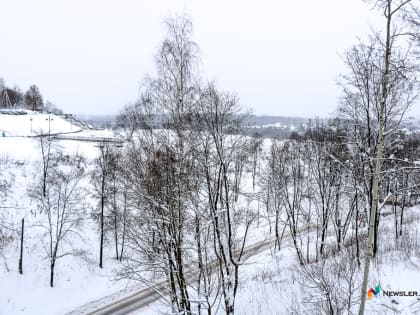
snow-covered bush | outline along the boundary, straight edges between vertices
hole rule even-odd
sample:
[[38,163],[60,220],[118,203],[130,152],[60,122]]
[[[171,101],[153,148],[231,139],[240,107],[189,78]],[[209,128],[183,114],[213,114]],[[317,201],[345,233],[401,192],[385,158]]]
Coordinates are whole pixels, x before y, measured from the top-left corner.
[[303,299],[304,303],[309,305],[309,310],[315,314],[352,314],[353,306],[359,301],[360,287],[361,282],[357,275],[357,263],[355,259],[354,249],[350,247],[342,250],[340,255],[330,257],[313,264],[309,264],[302,267],[302,286],[307,289]]

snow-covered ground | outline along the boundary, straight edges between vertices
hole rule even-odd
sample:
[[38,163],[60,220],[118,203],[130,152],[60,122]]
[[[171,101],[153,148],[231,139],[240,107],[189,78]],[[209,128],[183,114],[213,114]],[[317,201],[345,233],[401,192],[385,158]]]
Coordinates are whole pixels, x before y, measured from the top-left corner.
[[[7,169],[6,174],[12,181],[11,191],[6,201],[1,204],[2,215],[6,217],[8,222],[14,222],[9,228],[13,229],[14,241],[5,249],[4,258],[0,256],[0,314],[63,314],[93,300],[109,295],[126,287],[129,283],[125,281],[115,281],[115,275],[120,265],[113,257],[110,248],[106,253],[105,268],[101,270],[98,266],[99,243],[96,223],[89,217],[84,220],[83,233],[83,238],[75,240],[74,247],[86,251],[82,257],[72,256],[65,257],[57,261],[55,287],[49,288],[49,264],[46,245],[41,235],[43,232],[39,226],[45,218],[35,213],[34,206],[28,196],[27,190],[30,186],[39,170],[34,162],[39,160],[38,139],[20,138],[4,138],[0,140],[1,155],[7,158]],[[98,149],[91,143],[80,143],[73,141],[60,141],[61,149],[67,153],[82,152],[89,158],[95,157]],[[25,217],[25,232],[23,258],[23,275],[18,274],[20,220]],[[14,140],[14,144],[9,143]]]
[[[240,269],[241,281],[235,304],[235,313],[243,315],[268,314],[278,315],[301,314],[322,314],[317,309],[317,291],[309,281],[302,277],[302,267],[298,264],[291,240],[287,239],[283,242],[281,251],[267,250],[249,259]],[[374,287],[379,283],[382,290],[397,291],[418,291],[419,297],[409,296],[386,297],[381,293],[377,296],[367,301],[366,314],[420,314],[420,256],[419,247],[409,255],[402,249],[400,244],[394,244],[392,232],[392,215],[382,222],[380,241],[382,249],[381,258],[374,261],[371,266],[368,287]],[[418,234],[420,230],[420,206],[407,209],[408,223],[405,228],[410,233],[405,240],[419,241]],[[144,309],[129,313],[133,315],[156,315],[165,313],[170,308],[162,301],[156,301]],[[356,269],[354,276],[360,283],[364,263],[362,259],[360,269]],[[358,304],[355,304],[351,310],[353,314],[357,314]],[[346,257],[338,257],[339,263],[346,264]],[[348,298],[343,287],[343,292],[337,292],[344,299]],[[360,287],[355,287],[353,294],[360,295]],[[217,314],[225,314],[222,306]],[[333,271],[325,270],[327,274]],[[340,291],[340,285],[337,286]]]
[[[107,247],[103,269],[98,268],[99,243],[96,222],[89,216],[84,221],[83,230],[83,238],[75,240],[73,247],[85,251],[83,256],[67,256],[57,261],[55,287],[49,288],[49,262],[41,226],[44,219],[36,210],[28,195],[28,189],[34,182],[40,171],[39,163],[41,159],[40,140],[29,136],[48,132],[51,127],[51,134],[81,131],[77,133],[94,139],[115,137],[110,130],[81,130],[62,118],[53,115],[37,114],[25,115],[0,115],[0,158],[3,162],[1,175],[12,184],[7,197],[0,203],[0,218],[6,218],[8,231],[14,238],[0,255],[0,314],[65,314],[85,304],[139,284],[115,280],[115,275],[121,264],[113,258],[113,252]],[[93,142],[66,140],[58,140],[53,143],[54,149],[70,155],[81,154],[90,162],[99,154],[97,143]],[[18,274],[20,221],[25,218],[25,232],[23,256],[23,275]],[[84,183],[86,190],[91,190],[88,176]],[[95,208],[95,202],[91,200],[91,207]]]
[[[15,238],[0,256],[0,315],[7,314],[81,314],[85,310],[111,301],[130,292],[142,284],[116,279],[116,275],[122,265],[114,259],[112,245],[107,246],[105,254],[104,269],[98,267],[99,242],[96,222],[89,216],[84,221],[82,237],[72,244],[86,253],[81,256],[67,256],[57,261],[55,287],[49,287],[49,264],[45,242],[42,241],[40,225],[42,217],[36,213],[27,191],[39,171],[39,162],[41,158],[39,139],[27,137],[35,134],[35,130],[48,133],[49,115],[0,115],[0,133],[5,130],[5,137],[0,136],[0,158],[6,161],[1,173],[11,182],[11,189],[5,201],[0,204],[1,217],[12,223],[8,228]],[[289,238],[285,238],[280,251],[267,250],[251,258],[240,269],[241,280],[236,302],[236,313],[245,315],[260,314],[315,314],[316,291],[302,276],[302,268],[296,260],[296,254]],[[392,228],[392,215],[384,218],[381,223],[380,242],[382,246],[380,258],[372,264],[369,286],[374,287],[379,283],[384,290],[403,290],[420,292],[420,254],[419,250],[420,210],[418,206],[407,210],[405,231],[409,232],[402,243],[395,243]],[[388,298],[380,295],[367,302],[367,314],[420,314],[420,297],[402,297]],[[57,149],[69,154],[82,154],[90,162],[98,155],[97,143],[69,139],[53,141]],[[265,219],[261,219],[259,226],[251,229],[247,245],[265,239],[270,233]],[[25,230],[23,275],[18,274],[20,220],[25,217]],[[152,304],[146,309],[132,313],[146,315],[168,313],[168,306],[159,301]],[[79,130],[77,136],[97,139],[115,137],[111,131]],[[76,131],[66,120],[53,116],[55,124],[50,126],[53,133]],[[251,192],[246,200],[249,206],[256,208],[264,206],[256,202]],[[245,191],[252,191],[252,184],[248,179],[244,184]],[[355,278],[360,279],[362,269],[356,269]],[[87,178],[84,185],[87,190],[91,189]],[[268,149],[270,141],[264,140],[264,148]],[[89,200],[91,207],[95,208],[95,201]],[[408,255],[404,248],[411,248],[412,252]],[[342,297],[346,299],[346,292],[338,292]],[[346,257],[339,257],[343,263],[347,262]],[[33,134],[28,124],[33,123]],[[30,116],[37,117],[30,122]],[[219,313],[224,313],[221,305]],[[357,288],[354,294],[360,294]]]
[[16,115],[0,114],[0,136],[12,137],[21,136],[32,136],[42,134],[48,134],[76,132],[82,129],[61,117],[51,114],[44,114],[28,111],[26,115]]

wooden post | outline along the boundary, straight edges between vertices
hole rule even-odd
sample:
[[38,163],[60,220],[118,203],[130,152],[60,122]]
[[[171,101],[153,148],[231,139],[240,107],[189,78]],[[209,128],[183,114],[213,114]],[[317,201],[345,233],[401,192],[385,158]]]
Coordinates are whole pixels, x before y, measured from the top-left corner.
[[21,229],[21,233],[20,250],[19,268],[19,273],[22,274],[23,274],[23,247],[24,229],[24,218],[22,218]]

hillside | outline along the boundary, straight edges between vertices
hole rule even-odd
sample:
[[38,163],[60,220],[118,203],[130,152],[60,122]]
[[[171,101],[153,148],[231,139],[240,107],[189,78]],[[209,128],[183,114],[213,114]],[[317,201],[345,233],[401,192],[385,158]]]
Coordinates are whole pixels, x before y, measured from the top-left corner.
[[[6,134],[0,138],[0,179],[9,185],[6,194],[0,193],[1,202],[0,209],[0,298],[0,314],[62,314],[90,301],[123,289],[129,284],[127,281],[115,282],[114,269],[118,269],[118,264],[110,256],[105,260],[106,269],[100,270],[97,266],[97,226],[90,213],[84,220],[82,230],[83,238],[75,238],[72,246],[81,250],[86,254],[66,257],[58,263],[56,285],[54,289],[48,286],[49,267],[44,228],[47,218],[40,213],[30,196],[29,190],[36,184],[42,171],[42,158],[40,140],[36,135],[47,134],[73,135],[72,139],[52,140],[52,150],[64,156],[82,155],[86,159],[87,169],[82,184],[87,193],[87,208],[92,209],[97,207],[90,194],[92,189],[89,181],[92,163],[99,153],[98,144],[105,138],[115,137],[110,130],[82,130],[57,115],[37,114],[28,111],[23,115],[0,114],[0,132]],[[19,240],[21,219],[25,219],[25,233],[23,253],[23,275],[18,274],[18,266],[20,242]],[[82,137],[84,141],[77,141],[78,137]],[[30,129],[32,123],[32,133]]]
[[[91,179],[95,172],[94,161],[101,155],[98,145],[105,136],[117,138],[110,130],[75,130],[73,126],[56,115],[1,115],[0,122],[6,137],[0,137],[0,177],[11,185],[2,199],[0,219],[3,243],[0,244],[0,314],[81,314],[117,299],[145,286],[145,281],[131,280],[121,277],[125,264],[115,260],[111,233],[107,236],[104,250],[104,269],[98,267],[99,228],[97,219],[98,199],[94,197],[95,191]],[[351,312],[356,311],[362,269],[356,266],[354,248],[354,235],[366,233],[367,227],[364,222],[360,227],[361,231],[357,232],[353,223],[348,226],[345,248],[340,252],[318,262],[313,260],[314,251],[307,252],[310,262],[304,268],[299,264],[287,224],[283,226],[284,237],[279,250],[274,247],[275,242],[276,214],[267,210],[264,198],[264,172],[267,163],[262,158],[256,165],[257,183],[253,189],[252,168],[243,169],[240,201],[237,206],[258,215],[250,226],[247,246],[264,239],[273,241],[268,249],[244,261],[240,271],[240,280],[237,301],[237,314],[318,314],[325,297],[319,283],[323,281],[330,292],[336,292],[333,298],[336,307],[344,307],[347,297],[354,303]],[[76,236],[69,245],[77,254],[66,256],[58,261],[54,289],[49,286],[48,238],[45,232],[46,217],[38,209],[30,193],[31,188],[38,182],[42,169],[42,156],[40,148],[40,140],[27,130],[30,116],[41,134],[51,128],[55,133],[75,131],[70,138],[53,138],[53,150],[65,156],[84,156],[85,173],[79,185],[86,194],[80,201],[86,211]],[[369,286],[380,284],[383,290],[420,291],[417,285],[420,281],[420,241],[418,231],[420,227],[419,206],[406,207],[403,227],[403,236],[397,240],[393,240],[394,209],[387,205],[382,211],[379,257],[372,268]],[[368,303],[367,308],[370,314],[414,314],[420,307],[420,301],[415,296],[389,298],[379,296]],[[319,223],[315,212],[311,218],[312,229],[300,227],[299,238],[303,249],[319,242]],[[168,304],[162,300],[152,304],[148,309],[136,311],[132,314],[160,314],[168,310]],[[23,275],[18,274],[18,265],[20,245],[20,222],[25,219],[25,233],[23,253]],[[328,250],[335,253],[335,229],[331,226],[327,232],[326,242]],[[268,156],[273,141],[266,139],[261,142],[261,156]],[[155,276],[146,271],[140,276],[152,282],[156,280]],[[281,212],[280,222],[287,222],[286,212]],[[243,235],[243,225],[238,225],[239,235]],[[54,130],[49,124],[48,116],[54,123]],[[223,308],[218,308],[217,314],[223,314]],[[309,206],[303,201],[303,207]]]

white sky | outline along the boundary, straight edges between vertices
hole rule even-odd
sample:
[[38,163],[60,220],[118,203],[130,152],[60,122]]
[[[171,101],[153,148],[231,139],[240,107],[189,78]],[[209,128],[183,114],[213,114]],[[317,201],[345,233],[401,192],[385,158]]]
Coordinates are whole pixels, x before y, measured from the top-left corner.
[[[10,87],[17,83],[25,92],[31,83],[38,85],[45,99],[49,99],[68,113],[105,114],[116,113],[127,103],[136,100],[141,79],[154,68],[154,58],[164,34],[163,19],[170,15],[187,13],[194,23],[194,39],[200,47],[203,76],[209,80],[214,80],[220,89],[237,92],[243,106],[253,109],[255,114],[264,114],[290,116],[325,116],[334,112],[340,92],[336,84],[337,75],[345,69],[339,55],[356,42],[357,36],[363,37],[368,33],[370,25],[381,25],[382,20],[377,12],[361,0],[301,0],[297,1],[265,0],[253,1],[241,0],[118,0],[0,0],[0,75]],[[410,114],[420,117],[419,105]]]

